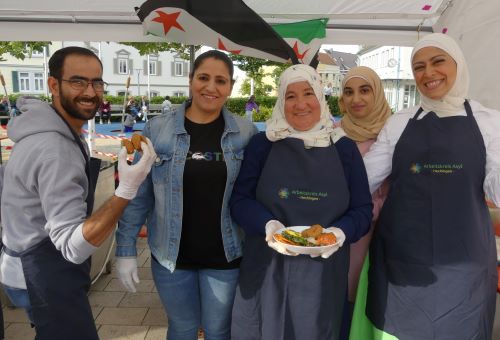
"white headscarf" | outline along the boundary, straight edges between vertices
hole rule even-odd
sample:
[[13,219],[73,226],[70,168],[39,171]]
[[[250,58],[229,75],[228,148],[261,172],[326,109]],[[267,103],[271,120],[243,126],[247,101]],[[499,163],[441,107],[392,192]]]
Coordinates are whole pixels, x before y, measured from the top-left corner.
[[469,83],[469,71],[463,54],[457,43],[450,37],[441,33],[434,33],[425,36],[417,42],[412,52],[411,60],[413,64],[413,59],[416,52],[425,47],[436,47],[443,50],[453,58],[457,65],[457,73],[455,83],[442,99],[436,100],[426,97],[421,92],[421,106],[426,111],[434,111],[440,117],[452,116],[464,109],[463,105],[468,93]]
[[[266,135],[269,140],[274,142],[289,137],[303,139],[306,148],[317,147],[326,147],[330,145],[332,141],[335,142],[346,134],[341,128],[334,128],[333,123],[331,120],[328,105],[323,94],[323,88],[319,74],[311,67],[307,65],[299,64],[290,67],[284,71],[280,78],[279,92],[277,100],[273,110],[271,118],[266,122]],[[306,80],[311,86],[320,104],[321,111],[320,120],[314,127],[307,131],[300,131],[296,130],[286,121],[284,108],[285,106],[285,94],[289,85]]]

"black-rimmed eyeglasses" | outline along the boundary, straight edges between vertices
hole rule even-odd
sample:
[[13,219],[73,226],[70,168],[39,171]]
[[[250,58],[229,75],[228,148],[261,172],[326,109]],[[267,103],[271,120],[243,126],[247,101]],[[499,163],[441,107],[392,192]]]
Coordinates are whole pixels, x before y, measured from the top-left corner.
[[108,84],[105,82],[101,80],[94,80],[90,81],[82,79],[61,79],[61,81],[63,81],[68,82],[71,87],[76,90],[81,91],[86,90],[89,84],[92,84],[94,91],[99,92],[103,92],[106,88]]

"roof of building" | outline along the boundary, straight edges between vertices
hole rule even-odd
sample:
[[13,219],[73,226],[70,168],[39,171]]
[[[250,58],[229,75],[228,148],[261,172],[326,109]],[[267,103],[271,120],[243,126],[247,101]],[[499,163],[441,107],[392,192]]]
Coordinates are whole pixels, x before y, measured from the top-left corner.
[[341,52],[335,51],[332,49],[328,49],[324,51],[332,58],[336,65],[338,65],[340,69],[341,74],[343,74],[347,73],[350,69],[359,65],[359,57],[355,54]]
[[319,52],[318,55],[318,57],[319,63],[327,65],[331,65],[335,66],[337,65],[335,62],[329,54],[323,52]]

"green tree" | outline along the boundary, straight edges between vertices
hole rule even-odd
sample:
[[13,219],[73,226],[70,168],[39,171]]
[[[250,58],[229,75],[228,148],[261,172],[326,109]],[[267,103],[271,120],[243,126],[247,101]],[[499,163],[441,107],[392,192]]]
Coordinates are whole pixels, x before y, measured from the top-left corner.
[[[257,75],[257,78],[254,78],[254,95],[257,96],[266,96],[268,92],[272,90],[272,86],[263,83],[262,79],[264,75]],[[251,91],[251,89],[250,78],[246,78],[243,82],[240,91],[242,95],[250,95]]]
[[[170,42],[120,42],[122,44],[136,48],[141,56],[151,54],[156,54],[162,52],[167,52],[178,53],[181,58],[188,60],[190,59],[190,45],[184,45],[180,43]],[[195,51],[199,50],[201,46],[195,46]]]
[[24,60],[27,56],[31,56],[34,51],[38,52],[42,52],[44,46],[48,46],[51,42],[36,42],[30,41],[26,42],[20,41],[0,41],[0,61],[5,61],[6,59],[2,57],[6,54],[9,54],[18,59]]
[[[238,67],[247,74],[248,77],[254,80],[254,94],[258,96],[265,96],[272,88],[272,86],[264,84],[262,80],[265,75],[263,68],[265,66],[276,66],[271,74],[275,82],[275,87],[277,87],[277,82],[276,80],[283,71],[285,69],[290,65],[288,64],[281,63],[263,59],[239,55],[230,54],[229,56]],[[245,95],[250,95],[250,80],[246,79],[242,84],[241,93]],[[276,79],[275,72],[279,73]]]

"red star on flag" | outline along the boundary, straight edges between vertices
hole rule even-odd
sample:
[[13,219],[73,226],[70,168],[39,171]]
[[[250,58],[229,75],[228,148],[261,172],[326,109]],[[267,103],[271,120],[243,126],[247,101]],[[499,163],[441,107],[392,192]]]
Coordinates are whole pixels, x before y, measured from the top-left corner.
[[173,27],[177,28],[183,31],[185,31],[181,25],[177,22],[177,18],[179,17],[180,13],[181,12],[176,12],[169,14],[159,10],[158,10],[156,11],[155,11],[159,16],[153,19],[152,20],[152,21],[157,22],[163,24],[164,32],[165,36],[169,31],[172,27]]
[[237,55],[241,53],[242,50],[228,50],[223,43],[219,37],[218,39],[218,49],[227,51],[229,52]]
[[300,54],[298,47],[298,43],[296,40],[293,47],[293,51],[294,51],[296,55],[299,60],[302,60],[306,54],[309,50],[310,49],[305,50],[304,53]]

